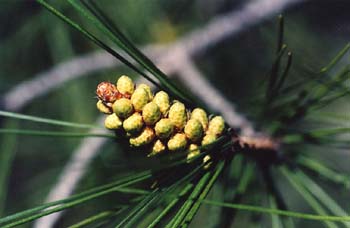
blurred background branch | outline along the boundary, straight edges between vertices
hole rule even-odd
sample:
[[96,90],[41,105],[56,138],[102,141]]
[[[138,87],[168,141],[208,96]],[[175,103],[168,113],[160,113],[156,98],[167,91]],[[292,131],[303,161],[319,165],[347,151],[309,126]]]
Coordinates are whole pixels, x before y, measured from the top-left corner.
[[[260,1],[251,1],[244,6],[239,10],[215,18],[208,24],[194,31],[172,44],[166,46],[152,45],[142,48],[143,52],[156,62],[160,60],[168,59],[173,60],[172,53],[180,52],[192,56],[200,53],[220,42],[270,16],[281,12],[285,8],[293,4],[304,1],[302,0],[262,0]],[[4,110],[14,111],[18,111],[35,98],[42,96],[65,83],[71,80],[88,75],[90,73],[100,70],[117,66],[121,64],[118,60],[117,62],[114,57],[105,52],[97,51],[97,52],[74,58],[58,65],[47,71],[34,76],[34,78],[24,82],[7,92],[3,97]]]

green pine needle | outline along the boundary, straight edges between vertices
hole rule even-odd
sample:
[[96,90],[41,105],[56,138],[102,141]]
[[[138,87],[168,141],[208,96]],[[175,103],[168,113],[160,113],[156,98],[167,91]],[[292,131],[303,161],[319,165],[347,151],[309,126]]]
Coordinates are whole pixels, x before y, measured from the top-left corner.
[[[286,178],[294,188],[304,199],[316,212],[322,216],[326,216],[327,218],[326,214],[327,214],[324,208],[314,196],[307,190],[307,186],[306,186],[301,182],[299,181],[297,177],[294,173],[284,166],[283,166],[279,168],[281,172]],[[335,223],[330,221],[333,221],[331,220],[325,219],[323,220],[326,226],[330,228],[335,228],[337,227]]]
[[71,122],[64,121],[52,119],[45,118],[34,116],[21,114],[12,112],[2,111],[0,109],[0,116],[17,119],[24,120],[52,125],[62,126],[66,127],[83,128],[87,129],[96,128],[105,129],[101,127],[102,126],[87,124],[83,124]]
[[100,220],[104,220],[114,216],[118,213],[117,212],[111,211],[104,211],[97,214],[87,218],[75,224],[68,227],[69,228],[77,228],[84,227],[89,224],[94,223]]
[[242,204],[235,204],[216,201],[210,200],[204,199],[206,200],[202,200],[203,203],[211,205],[230,208],[247,211],[254,212],[273,214],[277,215],[284,216],[301,219],[320,221],[326,221],[339,222],[350,221],[350,216],[345,216],[347,217],[341,216],[317,215],[304,213],[302,213],[292,211],[280,210],[276,209],[250,205]]
[[205,199],[209,192],[211,188],[212,188],[219,176],[222,172],[226,163],[222,162],[218,164],[216,168],[207,184],[201,193],[198,198],[194,203],[192,207],[189,211],[182,224],[183,224],[182,227],[187,227],[191,222],[194,217],[198,211],[203,199]]
[[115,134],[109,133],[84,133],[64,132],[53,131],[33,130],[13,129],[6,129],[0,128],[0,134],[6,134],[25,135],[31,136],[50,137],[64,137],[68,138],[83,137],[101,137],[112,138],[116,138]]
[[[349,217],[348,213],[345,212],[321,187],[317,184],[309,177],[304,173],[299,170],[295,173],[300,182],[301,181],[305,186],[308,186],[308,190],[327,208],[333,213],[340,216]],[[348,227],[350,226],[350,222],[344,222],[344,225]]]
[[[96,198],[112,192],[119,191],[127,191],[123,188],[135,183],[140,182],[144,180],[148,179],[152,177],[151,171],[145,171],[140,173],[128,176],[120,179],[116,181],[102,186],[96,187],[81,193],[72,196],[65,199],[52,202],[48,203],[17,213],[1,218],[0,219],[0,225],[8,223],[15,224],[19,225],[18,221],[21,221],[20,225],[21,224],[31,221],[46,215],[60,211]],[[49,210],[45,210],[52,207],[55,209]],[[43,209],[45,212],[40,213]]]
[[331,70],[343,57],[348,52],[350,48],[350,43],[348,43],[335,57],[331,60],[329,64],[321,69],[319,73],[325,73]]
[[343,185],[344,187],[350,189],[350,175],[344,175],[339,172],[332,169],[326,166],[322,163],[318,161],[313,158],[311,158],[304,156],[298,156],[297,160],[296,161],[299,165],[304,167],[312,171],[314,171],[315,174],[319,175],[332,182],[335,183]]
[[152,223],[147,226],[147,228],[153,228],[169,213],[171,209],[173,209],[179,201],[180,200],[186,195],[187,195],[192,188],[193,188],[193,184],[189,183],[190,184],[187,184],[179,194],[169,203],[168,204],[160,214],[154,219]]

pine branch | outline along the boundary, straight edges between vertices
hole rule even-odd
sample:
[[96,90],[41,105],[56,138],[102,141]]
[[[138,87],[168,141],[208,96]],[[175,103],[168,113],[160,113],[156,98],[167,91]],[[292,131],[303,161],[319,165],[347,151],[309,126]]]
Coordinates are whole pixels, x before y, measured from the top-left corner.
[[[179,41],[168,47],[154,46],[148,46],[153,48],[146,49],[146,53],[150,52],[150,56],[154,56],[156,62],[169,60],[173,58],[172,54],[177,50],[186,50],[186,55],[191,56],[198,54],[208,48],[238,32],[245,28],[258,22],[269,15],[279,11],[291,3],[300,2],[299,1],[276,1],[270,6],[271,1],[261,1],[258,3],[250,3],[239,12],[234,12],[219,18],[215,20],[205,27],[192,33]],[[97,70],[111,67],[115,67],[118,63],[108,55],[97,52],[62,64],[47,72],[40,74],[33,80],[23,83],[5,95],[4,103],[7,110],[19,110],[32,100],[47,93],[53,89],[72,79]],[[252,126],[243,118],[239,115],[236,115],[233,107],[219,94],[216,96],[220,98],[226,103],[228,108],[216,107],[215,110],[224,110],[231,109],[223,113],[229,113],[228,121],[234,123],[240,123],[246,135],[253,134]],[[90,159],[96,154],[97,148],[105,142],[100,139],[99,143],[95,142],[96,148],[90,148]],[[66,192],[72,192],[76,184],[83,175],[77,176],[71,185],[73,187]],[[15,98],[20,94],[26,94],[26,99],[17,102]],[[194,72],[200,75],[193,65],[188,65],[189,72]],[[85,165],[81,165],[81,172],[83,173],[89,161],[86,159]],[[251,17],[241,19],[242,15],[247,15]],[[180,69],[170,69],[166,70],[175,72]],[[74,163],[68,163],[67,167],[73,166]],[[76,153],[74,157],[78,154],[82,155],[87,152]],[[236,20],[236,24],[231,22]],[[83,143],[81,148],[85,148]],[[265,9],[258,11],[256,9]],[[82,149],[77,151],[84,151]],[[93,149],[96,149],[94,153]]]

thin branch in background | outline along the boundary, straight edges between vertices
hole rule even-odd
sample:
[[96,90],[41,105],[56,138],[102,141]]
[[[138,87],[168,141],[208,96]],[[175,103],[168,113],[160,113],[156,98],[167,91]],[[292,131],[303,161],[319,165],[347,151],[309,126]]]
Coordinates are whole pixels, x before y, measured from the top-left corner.
[[[262,0],[260,1],[253,1],[247,4],[239,11],[235,11],[215,18],[208,24],[196,30],[181,38],[176,42],[167,46],[150,45],[142,48],[142,51],[153,60],[172,58],[170,56],[179,49],[184,50],[191,56],[197,55],[218,43],[247,28],[274,14],[277,14],[287,7],[306,0]],[[32,79],[21,83],[12,89],[4,95],[2,100],[5,110],[14,111],[19,110],[36,98],[44,95],[65,83],[73,79],[79,78],[100,70],[119,66],[120,62],[115,60],[115,58],[106,52],[97,51],[83,56],[77,57],[62,63],[45,72],[39,74]]]
[[217,17],[204,27],[193,32],[179,41],[179,45],[191,55],[198,54],[233,35],[238,33],[256,24],[261,23],[265,19],[273,15],[279,14],[294,4],[305,2],[307,0],[258,0],[256,1],[250,1],[237,11],[233,11],[225,15],[219,16]]
[[251,136],[255,134],[252,124],[242,115],[237,112],[233,104],[222,95],[220,91],[212,86],[209,81],[207,81],[192,62],[190,59],[185,57],[180,59],[184,60],[183,61],[180,68],[178,69],[179,73],[179,79],[193,91],[195,95],[199,97],[212,109],[216,111],[220,111],[224,118],[230,126],[240,128],[242,135],[247,136]]
[[[81,143],[79,147],[73,152],[72,156],[63,169],[56,183],[52,188],[45,201],[47,202],[51,202],[59,200],[66,198],[71,195],[74,191],[79,182],[82,178],[86,172],[89,165],[100,149],[107,141],[109,139],[103,138],[85,138]],[[61,216],[61,212],[59,212],[39,219],[35,222],[34,227],[53,227],[55,223]],[[102,125],[104,120],[102,116],[97,120],[97,124]],[[89,132],[90,134],[98,130],[94,129]]]
[[[5,94],[2,99],[2,103],[5,110],[12,111],[18,111],[27,105],[32,101],[37,98],[45,95],[53,90],[58,88],[65,83],[80,77],[86,76],[98,71],[120,66],[121,62],[117,61],[114,57],[105,52],[98,51],[85,55],[79,56],[57,65],[49,70],[38,74],[33,78],[27,81],[25,81],[16,86]],[[158,48],[157,46],[150,48],[147,46],[143,49],[153,57],[152,53],[158,53]],[[21,96],[21,100],[17,98]]]

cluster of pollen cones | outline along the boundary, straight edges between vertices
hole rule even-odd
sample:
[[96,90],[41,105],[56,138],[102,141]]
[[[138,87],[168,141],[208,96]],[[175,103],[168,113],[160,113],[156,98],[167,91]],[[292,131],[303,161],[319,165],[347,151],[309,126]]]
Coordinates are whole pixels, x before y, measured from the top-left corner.
[[[196,108],[190,111],[186,108],[184,104],[176,100],[171,101],[168,94],[162,90],[153,94],[150,87],[145,84],[135,85],[130,77],[124,75],[118,78],[116,84],[108,82],[101,82],[97,87],[96,93],[98,97],[97,108],[103,113],[107,114],[105,121],[105,127],[111,130],[120,130],[124,136],[129,138],[130,145],[134,147],[145,147],[149,152],[148,156],[152,156],[168,152],[184,151],[188,151],[187,160],[189,161],[195,156],[200,154],[200,148],[211,144],[219,138],[223,133],[225,129],[225,124],[224,119],[220,116],[215,116],[209,120],[206,112],[200,108]],[[211,159],[208,155],[204,157],[205,162]]]

